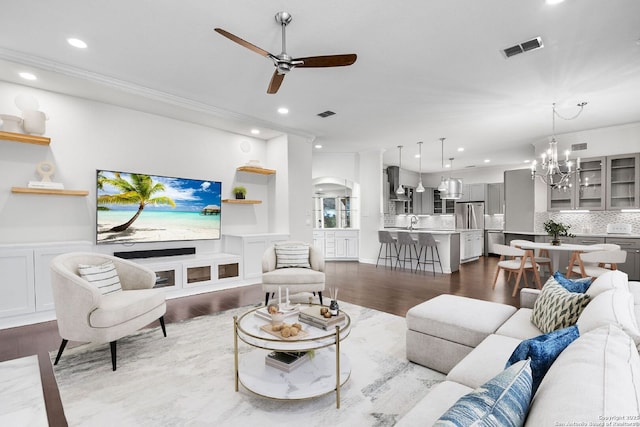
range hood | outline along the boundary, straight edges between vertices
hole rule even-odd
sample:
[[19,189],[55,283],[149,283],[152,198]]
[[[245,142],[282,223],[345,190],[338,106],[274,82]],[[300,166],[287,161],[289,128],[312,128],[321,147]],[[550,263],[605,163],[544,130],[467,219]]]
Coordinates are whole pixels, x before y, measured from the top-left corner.
[[387,166],[387,173],[390,190],[389,193],[389,201],[407,201],[410,199],[404,194],[398,194],[395,192],[399,185],[400,181],[399,176],[400,172],[400,168],[397,166]]

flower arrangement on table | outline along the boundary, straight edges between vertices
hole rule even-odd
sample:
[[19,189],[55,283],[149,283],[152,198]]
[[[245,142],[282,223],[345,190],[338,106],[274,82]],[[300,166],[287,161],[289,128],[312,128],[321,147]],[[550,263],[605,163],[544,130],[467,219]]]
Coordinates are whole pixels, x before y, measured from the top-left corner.
[[556,246],[560,245],[559,237],[574,237],[574,235],[569,232],[571,225],[567,225],[562,223],[556,222],[552,220],[549,220],[544,223],[544,229],[547,234],[552,237],[551,244]]

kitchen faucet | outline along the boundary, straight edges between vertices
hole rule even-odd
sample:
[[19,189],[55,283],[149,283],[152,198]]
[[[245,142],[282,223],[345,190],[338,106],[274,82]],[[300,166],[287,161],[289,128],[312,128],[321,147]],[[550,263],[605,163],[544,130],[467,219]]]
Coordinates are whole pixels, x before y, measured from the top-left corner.
[[416,224],[417,226],[417,224],[419,220],[417,216],[415,215],[413,215],[410,220],[410,224],[409,229],[411,232]]

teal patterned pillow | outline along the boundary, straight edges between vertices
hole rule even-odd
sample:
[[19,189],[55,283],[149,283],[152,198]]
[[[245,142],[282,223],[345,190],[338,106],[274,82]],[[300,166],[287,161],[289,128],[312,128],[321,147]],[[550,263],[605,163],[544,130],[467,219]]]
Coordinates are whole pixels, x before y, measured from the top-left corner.
[[576,293],[570,292],[565,288],[557,283],[548,281],[542,289],[541,293],[536,300],[532,311],[531,322],[544,333],[548,333],[558,329],[566,328],[575,324],[583,310],[590,301],[590,296],[586,294]]
[[532,395],[532,373],[529,360],[525,360],[516,363],[503,371],[491,380],[459,399],[434,425],[443,427],[490,426],[522,426],[527,415]]

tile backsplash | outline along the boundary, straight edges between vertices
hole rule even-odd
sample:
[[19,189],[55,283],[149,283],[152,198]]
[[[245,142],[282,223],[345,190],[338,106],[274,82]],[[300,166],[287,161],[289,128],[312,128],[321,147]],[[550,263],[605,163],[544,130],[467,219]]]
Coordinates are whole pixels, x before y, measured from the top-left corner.
[[534,221],[534,231],[539,232],[544,232],[544,222],[549,219],[566,224],[571,226],[570,232],[583,234],[605,234],[607,225],[611,223],[624,223],[632,225],[632,234],[640,234],[640,213],[612,211],[594,211],[586,213],[570,213],[548,212],[539,212],[535,214]]

